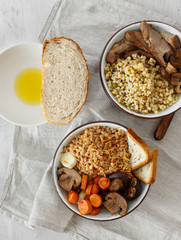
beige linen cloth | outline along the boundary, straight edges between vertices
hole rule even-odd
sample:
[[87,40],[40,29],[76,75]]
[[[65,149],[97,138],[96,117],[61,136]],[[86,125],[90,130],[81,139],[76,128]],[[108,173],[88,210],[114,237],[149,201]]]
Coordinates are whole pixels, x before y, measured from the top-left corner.
[[[180,239],[181,233],[181,136],[181,111],[176,113],[165,138],[161,141],[154,141],[153,134],[159,120],[147,120],[135,118],[121,111],[114,106],[107,97],[102,88],[99,75],[99,64],[101,53],[106,43],[113,33],[129,23],[145,19],[158,20],[169,23],[181,29],[181,26],[166,17],[121,0],[114,0],[110,1],[102,0],[99,1],[95,0],[63,0],[57,2],[50,15],[40,36],[41,43],[45,39],[50,39],[56,36],[63,36],[71,38],[79,44],[82,49],[88,64],[90,75],[90,80],[88,96],[87,100],[83,108],[71,124],[62,126],[46,124],[38,127],[27,128],[15,127],[13,146],[4,192],[1,198],[1,212],[8,216],[24,223],[29,226],[41,226],[59,232],[64,231],[68,231],[77,235],[77,239],[150,239],[171,239],[173,240]],[[117,122],[132,128],[146,141],[151,148],[158,148],[159,150],[157,177],[155,184],[151,186],[149,193],[141,205],[133,212],[124,218],[110,222],[99,222],[89,221],[73,214],[62,202],[59,198],[54,186],[51,173],[51,161],[58,145],[67,132],[84,123],[98,120],[108,120]]]

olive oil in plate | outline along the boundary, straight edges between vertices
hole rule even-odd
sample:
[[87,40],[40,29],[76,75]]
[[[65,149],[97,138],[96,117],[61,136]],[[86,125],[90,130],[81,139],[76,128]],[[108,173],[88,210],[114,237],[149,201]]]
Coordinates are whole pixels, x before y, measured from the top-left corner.
[[35,105],[40,104],[40,100],[41,82],[41,70],[37,68],[29,68],[24,70],[18,74],[15,80],[14,86],[15,92],[19,99],[23,102],[30,105]]

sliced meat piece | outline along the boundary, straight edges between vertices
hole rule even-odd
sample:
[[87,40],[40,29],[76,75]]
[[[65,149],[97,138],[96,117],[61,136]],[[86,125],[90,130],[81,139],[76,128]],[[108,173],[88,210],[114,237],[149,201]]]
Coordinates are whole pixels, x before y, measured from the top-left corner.
[[146,58],[150,59],[148,58],[154,58],[154,56],[152,54],[145,51],[141,49],[139,49],[137,50],[125,53],[123,56],[123,58],[126,58],[133,55],[133,54],[137,54],[141,56],[141,55],[146,56]]
[[179,86],[177,85],[181,85],[181,73],[179,72],[175,73],[174,72],[171,76],[171,84],[175,85]]
[[134,48],[133,44],[125,39],[121,40],[123,41],[117,43],[113,45],[112,49],[107,53],[106,60],[109,63],[113,63],[117,60],[118,54],[119,54],[129,51],[133,50]]
[[133,43],[133,45],[135,45],[137,47],[142,49],[147,52],[150,52],[148,46],[146,42],[144,41],[143,36],[140,32],[136,31],[130,31],[125,33],[125,38],[129,41]]
[[146,21],[142,21],[140,27],[141,27],[141,31],[144,39],[148,45],[150,51],[155,57],[160,64],[162,66],[166,67],[167,64],[166,63],[164,59],[165,54],[167,54],[167,58],[173,54],[173,52],[170,46],[163,38],[161,34],[161,33],[154,29],[151,25],[146,23]]
[[161,34],[164,39],[174,48],[177,49],[181,48],[181,44],[179,39],[177,35],[173,35],[170,33],[166,31],[161,31]]
[[177,49],[179,50],[176,50],[174,54],[170,57],[170,63],[176,68],[181,68],[181,49]]
[[167,67],[165,69],[168,74],[176,73],[177,71],[177,69],[169,62],[168,61]]

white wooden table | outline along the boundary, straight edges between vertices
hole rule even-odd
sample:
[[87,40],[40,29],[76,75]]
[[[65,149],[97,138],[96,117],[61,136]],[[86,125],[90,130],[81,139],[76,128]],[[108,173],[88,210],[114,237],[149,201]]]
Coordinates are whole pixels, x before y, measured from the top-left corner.
[[[9,46],[21,42],[28,42],[37,41],[40,32],[43,27],[46,20],[56,0],[23,0],[0,0],[0,51]],[[50,231],[46,229],[37,228],[32,230],[27,228],[23,225],[16,222],[4,216],[0,215],[0,240],[25,240],[35,240],[42,239],[46,240],[67,239],[78,239],[68,233],[57,233]],[[181,22],[181,1],[179,0],[135,0],[129,0],[129,2],[144,6],[146,8],[159,13],[167,16],[174,19],[178,22]],[[9,149],[11,149],[13,128],[13,125],[0,118],[0,130],[6,128],[7,149],[3,149],[3,142],[0,142],[0,194],[1,194],[5,178],[7,168],[8,164],[9,154]]]

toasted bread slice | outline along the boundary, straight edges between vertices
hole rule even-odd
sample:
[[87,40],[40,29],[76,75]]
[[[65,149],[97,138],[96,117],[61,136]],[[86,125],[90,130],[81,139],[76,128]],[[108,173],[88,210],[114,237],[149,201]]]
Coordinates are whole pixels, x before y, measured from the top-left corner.
[[88,89],[89,77],[89,73],[86,61],[80,48],[72,39],[62,37],[60,38],[54,38],[49,41],[46,40],[43,45],[43,51],[42,60],[43,68],[42,75],[41,98],[41,104],[44,116],[49,123],[58,124],[67,124],[71,122],[81,109],[86,100]]
[[146,143],[130,128],[127,130],[128,142],[129,147],[129,151],[131,154],[130,163],[132,171],[146,164],[152,159],[152,155],[151,151]]
[[157,164],[158,151],[157,149],[153,149],[152,152],[152,160],[150,162],[143,166],[139,168],[134,171],[133,172],[134,175],[143,182],[149,184],[150,184],[154,183],[156,178]]

